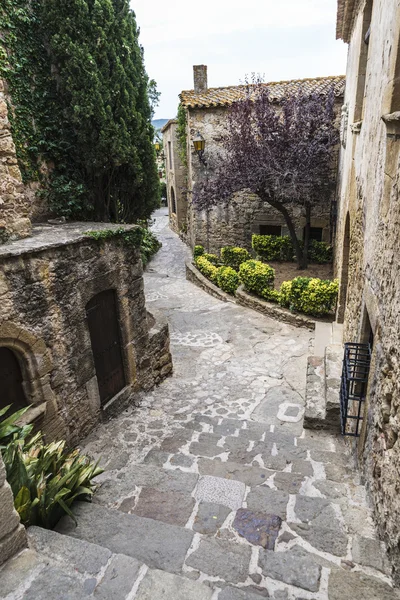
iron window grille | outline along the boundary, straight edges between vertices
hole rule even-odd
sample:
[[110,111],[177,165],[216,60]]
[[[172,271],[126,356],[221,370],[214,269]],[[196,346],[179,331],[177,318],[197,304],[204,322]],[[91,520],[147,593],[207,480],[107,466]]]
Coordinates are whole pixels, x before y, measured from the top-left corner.
[[369,344],[351,343],[344,344],[344,356],[341,380],[340,397],[341,431],[343,435],[359,437],[361,425],[363,420],[363,404],[365,400],[367,388],[371,356],[371,348]]

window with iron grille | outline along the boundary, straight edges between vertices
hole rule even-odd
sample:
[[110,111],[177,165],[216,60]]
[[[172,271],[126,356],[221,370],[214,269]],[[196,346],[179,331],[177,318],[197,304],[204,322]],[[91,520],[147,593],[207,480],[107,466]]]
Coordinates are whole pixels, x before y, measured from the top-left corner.
[[342,434],[354,437],[360,436],[360,430],[364,414],[363,405],[365,400],[367,389],[371,355],[371,347],[369,344],[351,343],[346,343],[344,349],[344,356],[341,380],[340,399],[340,404],[341,424]]

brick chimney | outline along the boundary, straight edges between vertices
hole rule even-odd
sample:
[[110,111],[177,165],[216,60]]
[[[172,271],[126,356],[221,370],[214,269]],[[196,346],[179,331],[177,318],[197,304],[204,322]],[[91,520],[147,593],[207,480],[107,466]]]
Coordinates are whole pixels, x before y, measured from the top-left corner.
[[194,87],[194,91],[197,93],[205,92],[208,88],[207,77],[207,65],[193,65]]

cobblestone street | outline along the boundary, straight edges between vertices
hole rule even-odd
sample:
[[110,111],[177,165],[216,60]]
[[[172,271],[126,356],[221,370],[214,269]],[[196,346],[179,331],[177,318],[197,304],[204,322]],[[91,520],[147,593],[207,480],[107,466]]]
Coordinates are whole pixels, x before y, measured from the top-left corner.
[[[78,503],[75,509],[78,525],[65,517],[56,529],[68,536],[43,537],[39,529],[30,530],[35,547],[50,558],[53,571],[67,543],[88,543],[81,550],[87,558],[92,552],[98,562],[91,572],[95,581],[104,576],[106,591],[93,597],[133,600],[256,600],[262,598],[281,600],[390,600],[399,597],[391,587],[390,572],[365,499],[365,493],[342,438],[302,429],[307,354],[312,352],[313,332],[277,322],[245,308],[215,299],[185,280],[186,246],[169,230],[166,209],[158,210],[154,229],[164,246],[148,266],[145,277],[147,308],[162,311],[169,319],[174,366],[173,376],[142,398],[141,408],[130,408],[110,422],[100,425],[83,444],[84,451],[101,461],[106,471],[98,478],[101,484],[92,504]],[[118,588],[110,588],[109,561],[113,561]],[[87,585],[89,567],[70,577]],[[40,576],[35,595],[20,598],[54,598],[40,595]]]

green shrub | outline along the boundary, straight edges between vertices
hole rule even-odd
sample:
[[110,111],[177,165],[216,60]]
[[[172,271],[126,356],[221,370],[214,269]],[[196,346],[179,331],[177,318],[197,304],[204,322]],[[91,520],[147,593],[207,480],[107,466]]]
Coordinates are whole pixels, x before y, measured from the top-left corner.
[[231,267],[237,271],[242,263],[251,259],[251,255],[247,250],[243,248],[230,246],[227,246],[220,249],[221,257],[224,265]]
[[[53,442],[49,444],[44,444],[40,432],[29,438],[33,425],[21,426],[15,426],[15,422],[21,417],[21,411],[18,411],[1,424],[2,444],[11,434],[11,439],[6,446],[2,446],[2,452],[7,478],[12,490],[14,498],[14,505],[24,525],[36,525],[51,529],[64,514],[68,514],[75,520],[70,508],[75,499],[88,500],[93,496],[95,486],[91,480],[103,471],[97,465],[81,454],[79,450],[65,451],[65,441]],[[12,434],[10,427],[18,427]],[[6,411],[11,407],[7,406]]]
[[275,274],[275,270],[268,265],[256,260],[250,260],[241,264],[239,270],[239,277],[244,285],[245,289],[264,297],[273,287]]
[[205,250],[203,246],[201,245],[195,245],[193,251],[193,257],[196,258],[203,255],[205,252]]
[[218,268],[209,261],[203,256],[199,256],[194,261],[196,266],[202,274],[213,282],[213,283],[217,284],[217,280]]
[[220,288],[224,291],[231,294],[235,294],[236,290],[239,285],[239,277],[237,272],[232,268],[228,266],[223,266],[218,269],[217,278],[217,283]]
[[143,228],[143,237],[140,246],[140,250],[143,266],[145,266],[153,255],[160,249],[162,245],[153,232],[148,229]]
[[308,257],[311,262],[321,264],[327,263],[331,263],[333,259],[333,249],[330,245],[325,242],[320,242],[315,240],[311,240],[308,252]]
[[280,293],[278,290],[273,289],[265,288],[262,293],[262,297],[267,300],[273,302],[279,303],[281,298]]
[[205,253],[201,256],[210,262],[214,265],[219,265],[221,261],[217,255],[209,253]]
[[337,299],[338,289],[338,280],[331,281],[315,278],[297,277],[291,281],[283,282],[280,289],[280,304],[293,310],[306,314],[316,316],[323,316],[329,314],[334,308]]
[[265,260],[278,261],[292,261],[294,252],[290,236],[259,235],[254,234],[252,237],[252,247],[257,254]]

